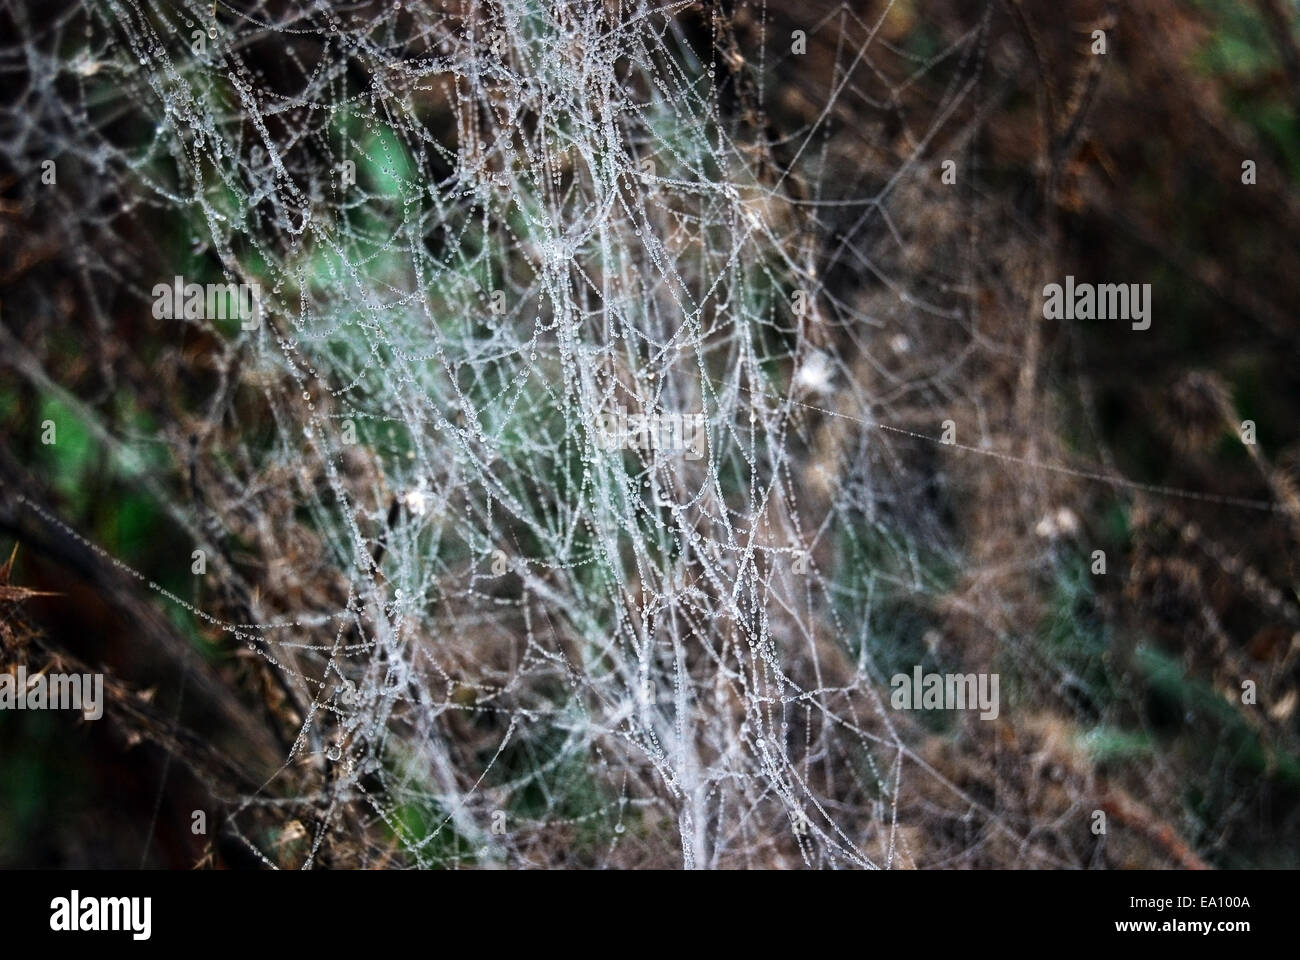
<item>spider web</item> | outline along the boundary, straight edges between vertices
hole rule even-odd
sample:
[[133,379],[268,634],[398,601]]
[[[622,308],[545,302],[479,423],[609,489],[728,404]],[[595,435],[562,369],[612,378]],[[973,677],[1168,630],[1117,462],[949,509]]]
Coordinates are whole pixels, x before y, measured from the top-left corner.
[[[939,183],[934,143],[962,162],[978,138],[991,6],[953,38],[921,52],[896,45],[898,7],[812,6],[801,24],[756,2],[724,10],[681,3],[180,3],[116,0],[69,8],[37,27],[10,11],[25,42],[4,55],[33,78],[6,118],[50,139],[5,138],[12,162],[50,155],[74,182],[54,220],[81,238],[83,288],[112,292],[146,319],[153,286],[172,279],[258,285],[261,325],[198,318],[140,322],[194,373],[163,436],[191,478],[176,485],[161,467],[138,468],[213,565],[195,600],[171,599],[245,643],[280,676],[299,735],[279,775],[260,792],[238,798],[229,826],[269,863],[277,860],[275,837],[243,826],[254,811],[310,823],[308,855],[364,865],[913,865],[920,843],[955,861],[997,834],[1021,842],[992,797],[940,775],[914,721],[888,708],[889,676],[920,661],[990,670],[1004,656],[1046,687],[1060,681],[1023,640],[1010,578],[1056,557],[1042,536],[988,544],[998,573],[954,589],[970,557],[952,533],[961,498],[1003,484],[1024,513],[1054,516],[1064,479],[1027,469],[959,483],[935,438],[950,417],[965,450],[1037,466],[1057,453],[1041,435],[1007,430],[1019,394],[1007,389],[1029,347],[982,323],[977,293],[1011,286],[989,264],[1032,265],[1032,244],[978,232],[986,198],[970,175],[959,189]],[[910,789],[921,812],[981,823],[973,838],[930,840],[899,806]],[[945,623],[994,610],[976,654],[945,645]],[[112,383],[111,349],[102,343],[93,359]],[[1068,863],[1070,854],[1035,849],[1036,862]],[[814,53],[795,53],[792,31],[802,30]],[[88,321],[108,341],[108,309]],[[151,442],[145,438],[112,439],[120,452]]]

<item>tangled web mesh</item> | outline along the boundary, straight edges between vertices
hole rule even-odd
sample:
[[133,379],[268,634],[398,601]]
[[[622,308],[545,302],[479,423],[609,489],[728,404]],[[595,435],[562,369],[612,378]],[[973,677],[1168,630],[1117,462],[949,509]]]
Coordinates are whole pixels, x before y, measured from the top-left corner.
[[[1032,261],[1032,243],[974,230],[979,189],[949,189],[919,163],[938,134],[958,158],[977,134],[988,14],[950,44],[922,54],[894,46],[883,31],[892,3],[868,19],[829,3],[793,26],[756,2],[724,10],[647,2],[333,3],[110,0],[66,8],[38,26],[11,12],[23,40],[3,56],[30,79],[5,112],[10,164],[57,156],[64,183],[50,221],[81,238],[78,283],[99,314],[85,319],[106,385],[115,378],[108,312],[123,301],[163,348],[156,361],[173,397],[156,436],[108,438],[205,553],[212,568],[193,602],[168,594],[199,622],[231,633],[273,668],[298,734],[283,767],[262,790],[235,798],[229,826],[268,862],[278,858],[260,817],[309,823],[307,862],[462,864],[908,865],[923,841],[954,861],[997,835],[1026,848],[991,792],[975,793],[941,775],[916,746],[918,722],[888,708],[890,674],[920,662],[987,670],[1005,656],[1028,675],[1049,670],[1017,636],[1016,572],[1056,561],[1043,537],[980,540],[997,563],[962,593],[954,585],[971,561],[954,538],[951,455],[930,441],[951,416],[967,445],[1036,461],[1053,453],[1049,431],[1011,429],[1027,332],[982,328],[977,292],[998,310],[1026,310],[1007,278]],[[149,316],[155,285],[172,283],[169,263],[186,281],[258,285],[261,321]],[[968,496],[1002,489],[1016,513],[1040,517],[1069,478],[1011,469],[969,482]],[[925,839],[899,809],[907,790],[916,809],[979,827]],[[983,640],[946,651],[942,627],[964,616]],[[803,28],[819,57],[792,52],[792,28]],[[1073,852],[1029,846],[1042,863],[1071,862]]]

